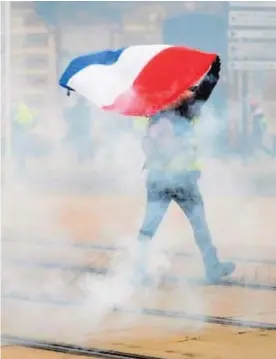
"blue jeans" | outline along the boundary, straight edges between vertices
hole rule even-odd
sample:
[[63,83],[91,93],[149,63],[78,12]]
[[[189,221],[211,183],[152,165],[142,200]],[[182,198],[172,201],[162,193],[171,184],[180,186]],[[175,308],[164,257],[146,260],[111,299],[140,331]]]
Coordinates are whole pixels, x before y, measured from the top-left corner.
[[200,172],[196,171],[187,172],[176,175],[169,175],[159,172],[150,171],[148,176],[146,185],[147,189],[147,200],[145,217],[141,227],[139,236],[140,240],[148,238],[152,238],[155,234],[168,208],[171,201],[175,201],[182,210],[188,219],[192,227],[197,245],[202,255],[204,261],[211,259],[210,256],[216,261],[216,251],[212,244],[212,240],[205,216],[204,205],[203,200],[198,185],[198,180],[200,176]]

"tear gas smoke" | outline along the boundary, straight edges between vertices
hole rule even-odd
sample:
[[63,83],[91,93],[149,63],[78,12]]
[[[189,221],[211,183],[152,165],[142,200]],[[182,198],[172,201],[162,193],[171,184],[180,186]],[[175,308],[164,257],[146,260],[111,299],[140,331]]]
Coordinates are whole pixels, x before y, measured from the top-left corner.
[[[144,211],[145,197],[144,183],[146,174],[142,170],[144,159],[140,141],[142,136],[129,127],[133,120],[110,114],[104,114],[93,109],[93,157],[78,165],[73,157],[74,149],[69,151],[63,140],[66,126],[59,117],[51,120],[60,126],[50,131],[54,136],[49,143],[50,151],[35,161],[29,153],[26,172],[23,177],[12,177],[3,190],[2,209],[3,213],[2,234],[4,240],[2,244],[2,294],[30,298],[44,298],[37,302],[3,298],[3,333],[78,343],[87,341],[88,336],[114,329],[114,337],[127,328],[145,325],[147,318],[141,314],[143,307],[184,311],[188,313],[218,313],[217,303],[224,298],[223,290],[219,288],[206,289],[184,282],[166,291],[159,288],[165,276],[172,271],[176,274],[180,271],[187,277],[202,276],[199,255],[191,260],[171,255],[172,251],[186,251],[197,253],[191,230],[184,216],[173,203],[147,253],[154,285],[147,287],[138,286],[132,274],[132,269],[137,253],[136,239]],[[205,160],[205,167],[200,183],[206,203],[206,213],[215,244],[223,257],[239,255],[245,259],[254,256],[264,259],[275,250],[276,229],[275,224],[275,198],[271,196],[263,197],[264,189],[269,193],[268,188],[256,188],[254,180],[254,168],[266,175],[275,170],[275,161],[265,160],[266,168],[262,171],[261,164],[253,162],[245,168],[238,157],[221,157],[219,146],[213,147],[227,119],[214,117],[214,111],[206,106],[199,129],[201,152]],[[59,219],[68,204],[88,200],[95,213],[90,215],[89,208],[71,220],[76,223],[85,217],[89,219],[92,230],[98,223],[99,218],[103,218],[105,238],[98,237],[97,244],[107,243],[125,248],[119,253],[112,251],[108,274],[103,277],[81,272],[75,273],[58,269],[11,265],[10,260],[44,263],[53,262],[80,265],[97,262],[97,252],[71,246],[80,242],[66,226],[61,226]],[[258,311],[266,309],[267,302],[250,296],[250,308],[248,304],[248,291],[240,292],[235,304],[241,312],[247,308],[245,320]],[[156,318],[154,322],[165,330],[200,330],[204,326],[191,322],[175,321]],[[111,219],[118,214],[125,227],[125,235],[117,235],[112,224],[104,220],[105,216]],[[105,213],[100,214],[98,201],[101,196],[115,204]],[[58,104],[53,104],[53,108],[42,109],[37,117],[50,118]],[[83,143],[83,133],[75,134],[75,144]],[[38,133],[49,133],[47,120]],[[114,307],[132,310],[128,313],[113,312]],[[66,304],[58,305],[46,302],[48,297]],[[275,189],[275,183],[271,182],[271,194]],[[12,81],[19,87],[18,78]],[[97,219],[92,217],[97,212]]]

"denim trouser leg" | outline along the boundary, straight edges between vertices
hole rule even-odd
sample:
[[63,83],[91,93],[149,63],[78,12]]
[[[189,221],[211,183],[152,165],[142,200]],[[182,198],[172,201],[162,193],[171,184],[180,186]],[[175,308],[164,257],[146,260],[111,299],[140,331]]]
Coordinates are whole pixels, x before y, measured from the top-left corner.
[[191,225],[193,230],[196,243],[200,251],[204,261],[207,266],[209,262],[217,262],[216,250],[213,244],[211,235],[208,226],[206,219],[203,200],[197,183],[196,182],[191,184],[185,188],[178,189],[172,199],[178,204],[185,214],[189,221]]
[[141,227],[140,232],[139,239],[142,240],[147,238],[150,239],[154,236],[166,212],[171,201],[171,194],[169,190],[162,188],[158,185],[148,180],[147,183],[147,196],[146,209],[143,223]]
[[205,267],[210,267],[216,265],[218,261],[216,253],[216,249],[213,245],[212,239],[205,216],[204,205],[203,201],[197,182],[198,178],[192,174],[181,177],[174,184],[161,182],[147,182],[147,200],[145,217],[139,233],[139,240],[146,242],[152,238],[155,234],[166,212],[171,201],[175,201],[181,208],[191,224],[193,230],[196,243],[200,251]]

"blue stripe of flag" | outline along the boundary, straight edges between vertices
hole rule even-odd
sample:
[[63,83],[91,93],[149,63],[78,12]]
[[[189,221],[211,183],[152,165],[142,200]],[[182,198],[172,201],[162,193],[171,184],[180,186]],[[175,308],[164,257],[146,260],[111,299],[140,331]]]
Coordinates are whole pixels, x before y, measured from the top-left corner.
[[99,52],[92,53],[78,57],[71,61],[71,62],[61,77],[59,82],[60,86],[69,90],[74,91],[67,84],[71,77],[84,68],[94,64],[111,65],[115,63],[123,52],[125,48],[123,48],[116,50],[107,50]]

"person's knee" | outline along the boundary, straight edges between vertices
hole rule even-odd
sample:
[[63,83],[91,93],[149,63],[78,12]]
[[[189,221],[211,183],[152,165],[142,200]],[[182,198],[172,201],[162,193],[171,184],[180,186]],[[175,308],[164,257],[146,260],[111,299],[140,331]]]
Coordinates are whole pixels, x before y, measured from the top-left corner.
[[207,226],[205,213],[203,205],[203,203],[197,203],[197,204],[193,206],[188,217],[193,227],[204,228]]

